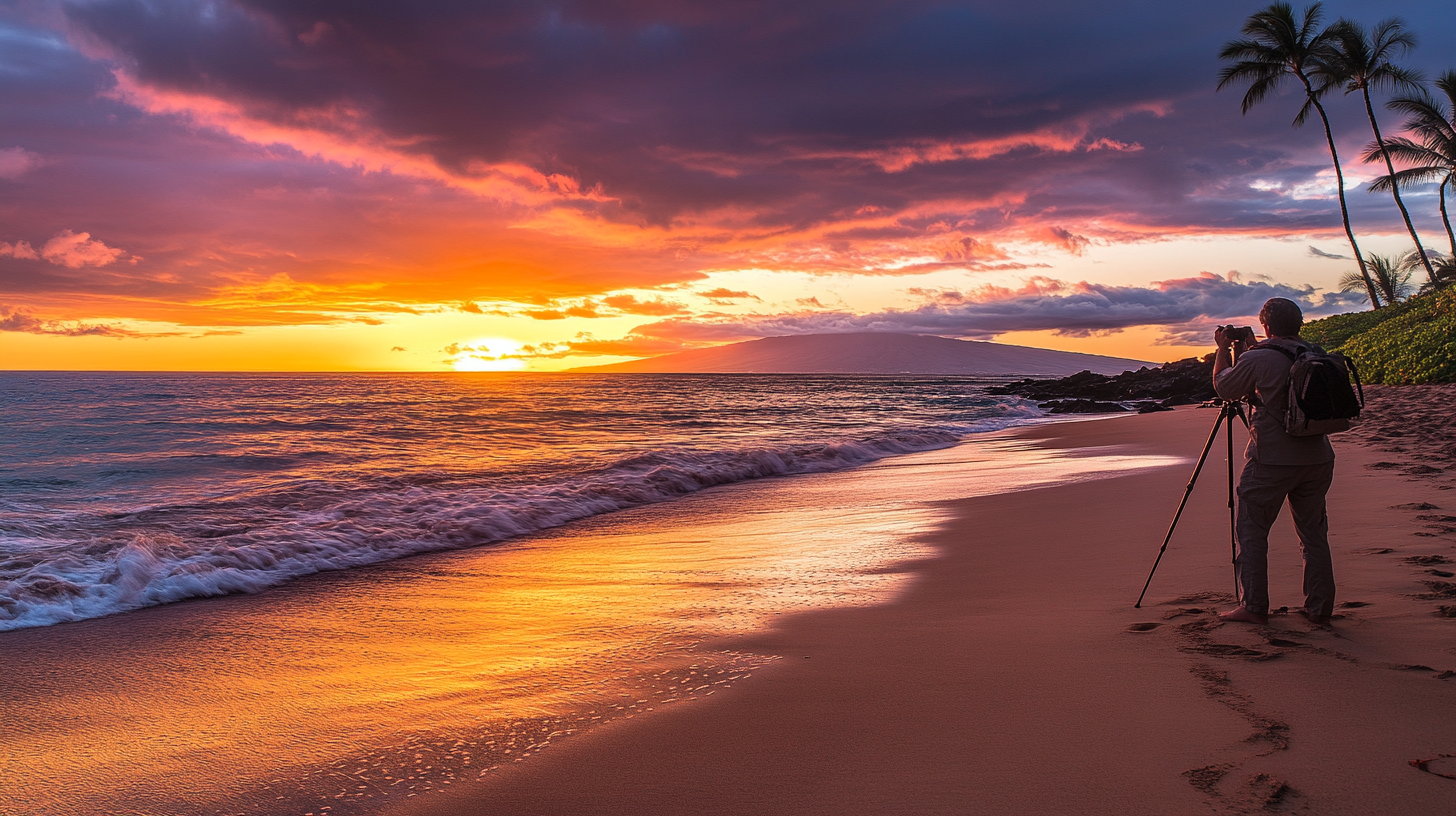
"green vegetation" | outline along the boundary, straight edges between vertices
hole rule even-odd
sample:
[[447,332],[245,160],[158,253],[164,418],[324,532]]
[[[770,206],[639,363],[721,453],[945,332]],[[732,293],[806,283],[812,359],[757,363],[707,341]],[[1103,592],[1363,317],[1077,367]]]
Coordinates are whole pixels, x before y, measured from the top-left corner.
[[1301,332],[1301,336],[1331,351],[1340,351],[1355,361],[1366,383],[1411,384],[1456,382],[1456,287],[1448,287],[1375,311],[1338,315],[1307,323]]
[[1384,309],[1336,315],[1306,323],[1301,330],[1300,335],[1304,339],[1317,344],[1328,350],[1337,350],[1348,340],[1373,329],[1389,319],[1398,316],[1414,304],[1402,303]]

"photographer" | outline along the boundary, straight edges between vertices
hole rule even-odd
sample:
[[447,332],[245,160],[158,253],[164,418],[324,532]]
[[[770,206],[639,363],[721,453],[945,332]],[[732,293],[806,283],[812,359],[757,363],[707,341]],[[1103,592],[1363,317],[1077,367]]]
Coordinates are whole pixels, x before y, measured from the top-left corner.
[[[1267,560],[1268,535],[1283,503],[1288,501],[1303,553],[1305,605],[1297,611],[1314,624],[1327,624],[1334,608],[1335,585],[1327,533],[1326,495],[1334,474],[1334,452],[1326,435],[1292,436],[1283,426],[1291,359],[1275,349],[1254,347],[1252,331],[1223,326],[1215,332],[1217,348],[1213,370],[1214,387],[1219,396],[1227,400],[1250,399],[1254,407],[1244,465],[1238,486],[1236,574],[1243,599],[1242,605],[1220,615],[1227,621],[1267,624],[1269,606]],[[1303,323],[1301,309],[1291,300],[1273,297],[1264,304],[1258,316],[1268,339],[1261,346],[1279,345],[1292,351],[1308,346],[1298,336]]]

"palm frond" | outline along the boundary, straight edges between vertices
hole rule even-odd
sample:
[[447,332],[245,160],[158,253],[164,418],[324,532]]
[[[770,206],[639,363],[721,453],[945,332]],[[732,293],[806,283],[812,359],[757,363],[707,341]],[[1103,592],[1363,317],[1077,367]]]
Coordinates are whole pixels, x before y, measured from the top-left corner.
[[1408,188],[1420,184],[1440,181],[1451,175],[1453,171],[1438,167],[1415,167],[1398,171],[1393,175],[1380,176],[1372,180],[1366,188],[1371,192],[1389,192],[1393,187]]
[[[1368,252],[1366,268],[1381,294],[1388,303],[1394,303],[1409,297],[1411,292],[1410,281],[1414,268],[1422,265],[1415,251],[1399,259]],[[1362,278],[1360,284],[1363,288],[1364,282]]]
[[1342,18],[1329,28],[1332,48],[1326,61],[1322,61],[1318,69],[1322,74],[1342,80],[1346,93],[1382,88],[1415,90],[1422,87],[1423,79],[1418,72],[1395,65],[1393,61],[1408,52],[1415,45],[1415,36],[1405,28],[1404,22],[1398,18],[1387,19],[1368,30],[1357,22]]
[[1367,291],[1364,278],[1358,270],[1345,272],[1337,281],[1337,285],[1340,291],[1349,292],[1358,292],[1365,295]]
[[[1417,143],[1405,137],[1394,137],[1385,141],[1385,149],[1392,158],[1423,167],[1437,167],[1451,164],[1451,160],[1437,147],[1428,142],[1424,143]],[[1363,161],[1371,162],[1381,160],[1380,146],[1373,142],[1366,146],[1366,151],[1362,156]]]

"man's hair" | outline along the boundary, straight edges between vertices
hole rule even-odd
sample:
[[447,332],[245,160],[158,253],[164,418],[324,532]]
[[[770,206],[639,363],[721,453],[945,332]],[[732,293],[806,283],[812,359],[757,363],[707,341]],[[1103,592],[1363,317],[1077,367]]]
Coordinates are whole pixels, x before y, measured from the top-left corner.
[[1261,322],[1266,326],[1269,333],[1274,336],[1293,336],[1298,335],[1303,323],[1302,313],[1298,305],[1291,300],[1284,298],[1270,298],[1263,306],[1258,316]]

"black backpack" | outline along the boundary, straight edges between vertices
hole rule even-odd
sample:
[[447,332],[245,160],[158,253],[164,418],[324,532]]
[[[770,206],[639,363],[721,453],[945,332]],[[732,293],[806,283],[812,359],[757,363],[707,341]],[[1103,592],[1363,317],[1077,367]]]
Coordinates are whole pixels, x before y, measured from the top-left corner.
[[1364,406],[1363,388],[1355,364],[1339,352],[1329,353],[1314,345],[1301,345],[1297,352],[1266,340],[1250,348],[1275,350],[1290,358],[1291,364],[1284,421],[1285,431],[1294,436],[1310,436],[1341,432],[1350,428]]

